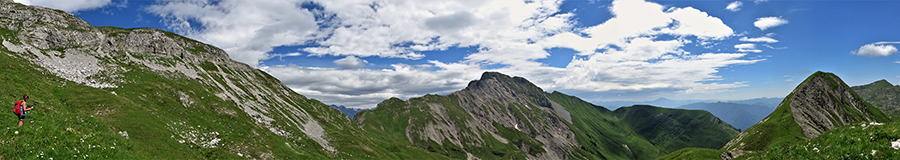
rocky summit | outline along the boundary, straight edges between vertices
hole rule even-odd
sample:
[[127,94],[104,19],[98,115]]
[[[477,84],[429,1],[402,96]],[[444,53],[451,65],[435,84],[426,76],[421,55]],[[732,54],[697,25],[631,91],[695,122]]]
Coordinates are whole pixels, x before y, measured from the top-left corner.
[[727,151],[721,154],[722,159],[732,159],[750,153],[763,151],[772,147],[789,144],[818,137],[823,133],[848,124],[863,122],[888,122],[889,118],[878,109],[867,102],[834,74],[819,71],[810,76],[792,91],[772,114],[740,134],[723,148]]
[[417,147],[453,158],[505,159],[512,158],[541,159],[653,159],[684,147],[718,148],[738,133],[736,129],[707,112],[643,106],[625,107],[613,111],[558,92],[548,93],[521,77],[512,77],[494,72],[485,72],[479,80],[471,81],[465,89],[446,95],[428,95],[403,101],[395,98],[380,103],[376,109],[358,112],[356,120],[366,131],[387,135],[390,141]]

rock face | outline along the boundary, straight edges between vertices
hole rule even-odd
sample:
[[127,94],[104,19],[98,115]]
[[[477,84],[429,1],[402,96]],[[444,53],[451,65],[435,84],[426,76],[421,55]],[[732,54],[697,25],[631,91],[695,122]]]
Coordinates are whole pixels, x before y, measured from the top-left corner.
[[661,108],[649,106],[624,107],[613,111],[558,92],[548,93],[521,77],[512,77],[494,72],[485,72],[479,80],[473,81],[464,89],[445,96],[429,95],[405,101],[393,98],[380,103],[376,109],[359,112],[355,121],[367,131],[395,136],[391,141],[396,141],[454,158],[496,159],[501,158],[554,159],[652,159],[683,147],[718,148],[738,133],[736,129],[720,120],[708,112]]
[[[518,148],[516,152],[530,153],[525,155],[532,159],[566,159],[570,148],[576,144],[573,133],[564,122],[568,115],[567,111],[545,97],[542,90],[521,77],[511,77],[493,72],[485,72],[479,80],[470,82],[467,88],[445,96],[429,95],[404,101],[393,99],[380,103],[376,109],[360,112],[355,120],[365,128],[376,128],[380,130],[386,127],[380,126],[386,123],[382,116],[401,117],[401,119],[392,119],[386,121],[408,121],[408,126],[396,132],[407,136],[410,143],[428,148],[427,144],[432,141],[438,144],[451,144],[460,148],[450,148],[447,156],[461,155],[465,152],[476,152],[476,148],[485,148],[492,144],[491,140],[506,144],[519,143],[512,145]],[[514,134],[508,135],[501,134],[511,128],[515,132],[522,133],[528,137],[520,137]],[[421,114],[407,115],[411,112]],[[455,151],[464,151],[459,153],[451,153]],[[395,132],[386,134],[399,134]]]
[[820,74],[820,76],[814,76],[807,80],[806,84],[796,90],[791,98],[790,108],[795,121],[802,129],[805,136],[810,139],[818,137],[821,133],[835,128],[841,126],[856,122],[867,121],[867,122],[876,121],[875,116],[868,112],[872,106],[867,104],[861,97],[855,95],[854,91],[836,76],[832,74]]
[[857,122],[885,122],[890,120],[882,112],[864,100],[838,77],[834,74],[819,71],[813,74],[792,91],[772,114],[740,134],[734,139],[725,145],[726,152],[721,154],[722,159],[731,159],[757,151],[761,151],[774,146],[815,138],[824,132],[845,125]]
[[[326,128],[357,128],[350,120],[341,116],[339,112],[317,101],[308,99],[301,95],[297,94],[269,75],[248,65],[231,60],[225,52],[218,48],[165,31],[149,28],[124,29],[113,27],[95,27],[69,13],[57,10],[36,6],[28,6],[8,1],[0,1],[0,28],[3,53],[18,58],[36,65],[43,73],[91,87],[110,90],[121,89],[134,89],[133,84],[145,82],[144,78],[127,76],[148,73],[153,73],[171,80],[199,82],[203,89],[192,91],[185,90],[161,91],[152,91],[151,95],[166,95],[180,101],[182,106],[197,105],[215,105],[213,104],[196,104],[207,99],[216,98],[239,108],[239,112],[229,109],[216,110],[229,116],[244,115],[252,118],[254,124],[268,132],[282,137],[291,141],[310,140],[317,146],[324,153],[332,154],[337,151],[330,141],[337,136],[332,135]],[[271,153],[262,149],[249,152],[245,148],[228,151],[250,158],[271,158]],[[154,88],[159,90],[175,88],[175,86],[159,85],[161,86],[136,86]],[[208,92],[215,96],[196,95],[195,92]],[[137,131],[128,131],[134,137],[141,134]],[[264,147],[270,144],[255,144]],[[146,97],[147,92],[138,94]],[[146,99],[138,97],[137,101]]]
[[900,118],[900,85],[894,85],[890,83],[884,79],[865,85],[851,87],[855,91],[868,102],[880,109],[887,115],[893,119],[897,119]]

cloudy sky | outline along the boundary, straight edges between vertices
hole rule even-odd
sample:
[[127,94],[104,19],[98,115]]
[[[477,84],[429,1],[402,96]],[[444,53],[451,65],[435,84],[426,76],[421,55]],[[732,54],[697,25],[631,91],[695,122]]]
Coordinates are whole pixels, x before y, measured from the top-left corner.
[[358,108],[373,108],[378,102],[391,97],[408,98],[431,94],[446,94],[463,89],[469,81],[477,79],[483,71],[495,71],[526,78],[548,91],[561,91],[593,102],[626,100],[641,101],[664,97],[672,99],[706,99],[729,100],[784,96],[811,73],[818,70],[837,73],[850,85],[861,85],[881,79],[900,84],[900,55],[896,52],[900,42],[900,22],[891,17],[900,15],[899,1],[668,1],[618,0],[613,1],[471,0],[272,0],[262,1],[240,0],[113,1],[107,0],[16,0],[17,2],[66,10],[96,26],[151,27],[170,31],[214,45],[227,51],[232,59],[249,64],[271,74],[299,93],[332,104]]

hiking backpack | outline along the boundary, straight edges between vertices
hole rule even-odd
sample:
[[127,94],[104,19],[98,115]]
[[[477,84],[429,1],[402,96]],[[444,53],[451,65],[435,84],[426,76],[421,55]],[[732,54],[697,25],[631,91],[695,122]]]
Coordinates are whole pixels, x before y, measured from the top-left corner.
[[24,110],[24,106],[22,105],[22,101],[17,101],[13,104],[15,104],[14,111],[15,114],[20,115],[18,114],[24,115],[27,113]]

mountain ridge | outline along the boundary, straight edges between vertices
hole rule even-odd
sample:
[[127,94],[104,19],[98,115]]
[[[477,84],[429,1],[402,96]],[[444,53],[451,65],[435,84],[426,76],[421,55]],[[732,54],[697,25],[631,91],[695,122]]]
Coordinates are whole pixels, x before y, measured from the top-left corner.
[[[444,96],[434,95],[412,98],[406,101],[395,98],[383,101],[375,109],[359,112],[356,120],[365,130],[386,135],[395,135],[392,141],[399,141],[451,157],[476,157],[482,159],[507,158],[516,157],[532,159],[622,159],[652,159],[685,146],[718,148],[737,133],[736,129],[705,111],[673,109],[645,106],[624,107],[613,111],[558,92],[548,93],[521,77],[512,77],[494,72],[485,72],[481,79],[473,81],[464,89]],[[647,124],[656,124],[680,129],[666,132],[652,128],[646,128]],[[700,144],[683,139],[700,138],[725,137]],[[658,116],[648,119],[641,113],[652,113]],[[687,126],[706,126],[710,127],[701,129]],[[410,117],[407,119],[400,119],[396,117]]]
[[883,79],[865,85],[855,86],[851,88],[855,91],[867,101],[883,111],[887,115],[896,121],[900,116],[900,85],[894,85],[884,79]]
[[844,125],[857,122],[874,121],[886,122],[890,120],[883,113],[864,100],[858,95],[838,77],[832,73],[818,71],[812,74],[792,91],[772,114],[740,134],[722,148],[726,151],[720,155],[723,159],[732,159],[746,154],[765,150],[773,146],[777,146],[815,138],[824,132]]
[[[3,93],[12,94],[28,93],[39,108],[29,113],[30,123],[22,127],[11,127],[3,131],[0,143],[16,145],[0,148],[0,157],[18,156],[44,158],[79,158],[144,159],[198,159],[203,158],[244,159],[357,159],[362,157],[396,159],[440,159],[445,157],[420,149],[403,146],[386,147],[392,143],[367,136],[365,132],[343,114],[314,99],[298,94],[267,73],[231,59],[223,50],[170,32],[148,28],[95,27],[67,12],[36,6],[28,6],[8,1],[0,1],[0,33],[3,42],[0,48],[0,87]],[[15,97],[0,96],[1,101],[15,101]],[[391,148],[404,152],[389,152]]]

